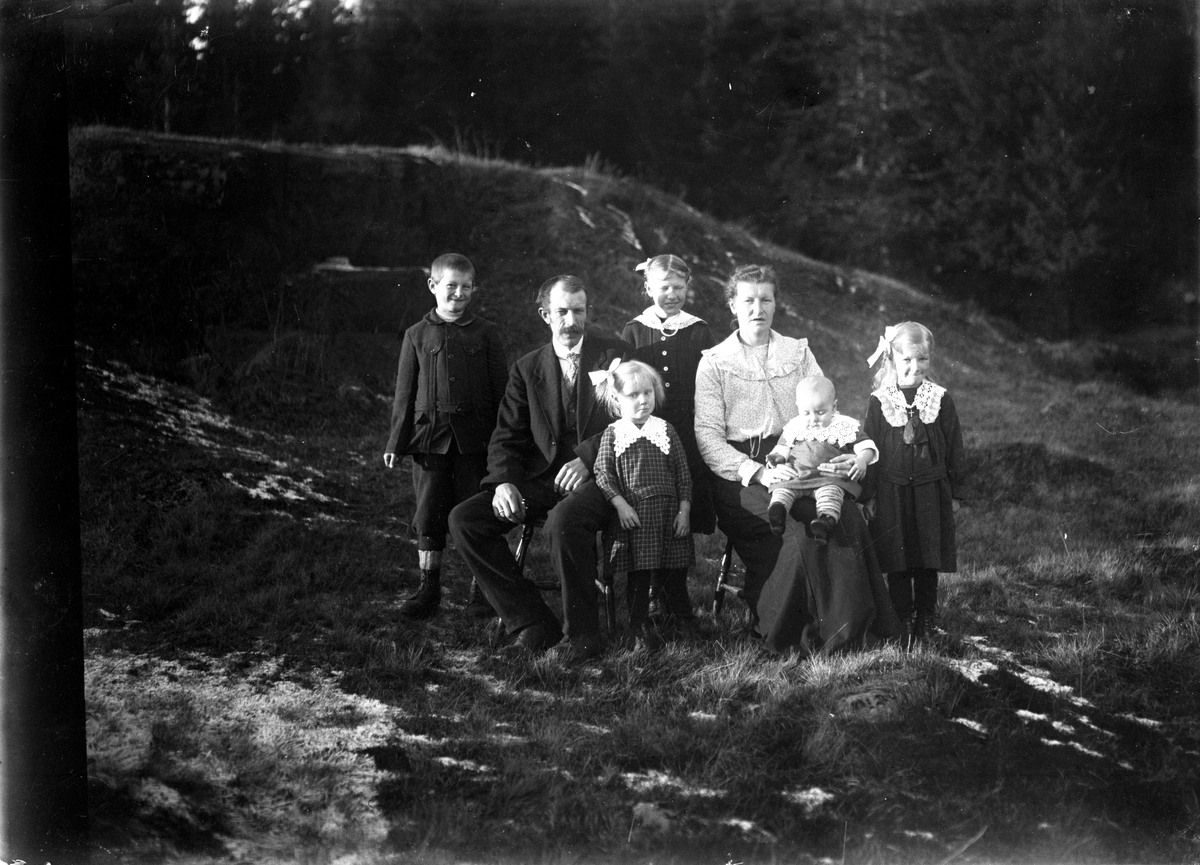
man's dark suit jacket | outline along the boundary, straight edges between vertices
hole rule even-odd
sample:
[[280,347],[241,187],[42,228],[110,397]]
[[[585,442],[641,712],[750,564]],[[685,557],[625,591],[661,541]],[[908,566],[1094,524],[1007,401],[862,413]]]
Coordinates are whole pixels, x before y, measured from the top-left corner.
[[566,420],[561,393],[561,369],[553,346],[548,344],[518,359],[511,367],[507,387],[497,415],[497,425],[491,437],[488,450],[488,474],[480,486],[491,490],[503,483],[521,484],[530,481],[553,482],[554,477],[543,477],[552,466],[564,464],[577,455],[591,471],[598,449],[600,436],[613,419],[597,400],[587,372],[606,369],[614,359],[631,359],[634,349],[625,342],[588,333],[584,336],[576,391],[578,426],[578,440],[573,454],[564,454],[562,460],[557,460]]

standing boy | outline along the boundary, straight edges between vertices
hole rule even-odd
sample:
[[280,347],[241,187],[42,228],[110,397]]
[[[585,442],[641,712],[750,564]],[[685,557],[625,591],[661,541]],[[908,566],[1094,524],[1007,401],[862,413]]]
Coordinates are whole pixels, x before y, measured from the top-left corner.
[[[446,542],[448,513],[455,504],[479,492],[480,484],[487,471],[487,449],[507,380],[507,364],[498,327],[468,310],[475,288],[475,269],[466,256],[450,253],[438,257],[431,266],[428,284],[437,307],[404,333],[395,388],[390,434],[383,459],[388,469],[394,466],[397,454],[412,456],[416,507],[415,524],[421,580],[416,593],[401,604],[400,614],[409,618],[425,619],[437,612],[441,598],[440,565]],[[495,615],[473,581],[468,614],[481,617]]]

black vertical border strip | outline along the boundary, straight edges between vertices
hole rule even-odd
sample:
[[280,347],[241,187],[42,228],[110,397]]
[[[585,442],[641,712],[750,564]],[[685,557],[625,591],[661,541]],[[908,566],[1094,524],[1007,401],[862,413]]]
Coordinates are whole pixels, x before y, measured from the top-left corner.
[[75,409],[65,57],[62,18],[67,3],[19,2],[0,6],[0,395],[0,564],[2,681],[0,859],[64,865],[87,861],[87,790],[83,681],[82,592],[80,570],[77,429]]

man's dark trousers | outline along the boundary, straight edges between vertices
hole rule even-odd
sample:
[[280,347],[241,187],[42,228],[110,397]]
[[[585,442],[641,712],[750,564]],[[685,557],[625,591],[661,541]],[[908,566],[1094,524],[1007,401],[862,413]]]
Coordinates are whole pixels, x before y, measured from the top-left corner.
[[[550,559],[562,590],[565,633],[574,639],[599,635],[598,607],[596,586],[597,570],[595,535],[607,525],[613,510],[594,481],[588,480],[562,498],[549,485],[532,481],[518,486],[526,504],[526,520],[534,520],[546,513],[544,533],[550,543]],[[520,573],[505,536],[515,525],[496,516],[492,508],[492,491],[485,491],[460,503],[451,513],[450,530],[460,557],[465,561],[484,594],[503,621],[509,634],[538,622],[557,626],[557,620],[532,582]]]

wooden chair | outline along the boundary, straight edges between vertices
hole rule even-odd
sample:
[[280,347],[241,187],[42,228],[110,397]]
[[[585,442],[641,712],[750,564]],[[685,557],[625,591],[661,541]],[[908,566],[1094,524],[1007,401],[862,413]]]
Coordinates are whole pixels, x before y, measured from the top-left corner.
[[731,595],[740,600],[744,600],[744,587],[729,584],[729,578],[733,567],[734,545],[733,541],[730,537],[727,542],[721,562],[718,580],[714,593],[712,612],[715,618],[721,613],[726,595]]
[[[601,533],[597,533],[597,572],[596,587],[603,596],[606,618],[610,634],[616,634],[617,620],[616,599],[613,575],[607,567],[607,558]],[[522,526],[521,532],[514,555],[519,573],[523,574],[528,550],[537,529],[544,527],[545,519],[544,515],[534,520],[528,520]],[[535,587],[543,591],[561,591],[561,586],[558,582],[540,581],[534,580]]]

